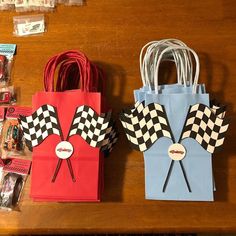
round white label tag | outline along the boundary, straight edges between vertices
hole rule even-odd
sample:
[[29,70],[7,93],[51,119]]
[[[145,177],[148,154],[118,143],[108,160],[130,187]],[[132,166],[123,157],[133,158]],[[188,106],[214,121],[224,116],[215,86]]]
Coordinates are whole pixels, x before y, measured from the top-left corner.
[[186,153],[186,151],[183,145],[178,143],[175,143],[171,145],[170,146],[168,150],[168,154],[171,159],[174,160],[178,161],[183,159],[185,157]]
[[63,141],[59,143],[58,144],[55,149],[55,152],[58,158],[65,159],[69,158],[73,153],[73,147],[71,143],[67,141]]

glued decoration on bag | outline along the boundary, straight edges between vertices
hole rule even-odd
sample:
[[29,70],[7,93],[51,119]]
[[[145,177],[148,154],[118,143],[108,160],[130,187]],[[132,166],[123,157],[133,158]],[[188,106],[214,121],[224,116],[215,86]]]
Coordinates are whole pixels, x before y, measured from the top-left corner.
[[101,151],[104,153],[105,157],[109,156],[109,155],[111,152],[118,139],[118,134],[116,129],[115,122],[111,119],[107,129],[106,134],[104,140],[102,144]]
[[204,149],[210,153],[214,153],[216,150],[222,146],[225,138],[225,135],[227,131],[229,126],[229,122],[224,119],[225,113],[225,106],[221,107],[214,105],[210,109],[208,106],[201,104],[196,104],[191,106],[190,106],[189,110],[180,140],[187,138],[192,138],[196,140]]
[[[172,134],[166,114],[164,107],[162,105],[155,103],[150,104],[144,107],[142,102],[139,104],[135,105],[135,109],[133,109],[129,112],[120,114],[120,119],[125,130],[127,137],[130,142],[131,146],[135,149],[139,151],[145,151],[153,145],[158,139],[162,137],[166,137],[172,139],[174,139]],[[141,106],[141,109],[138,107]]]
[[210,106],[211,110],[215,113],[216,116],[222,119],[225,117],[226,109],[226,105],[223,105],[218,102],[214,99],[210,101]]
[[76,182],[73,170],[72,165],[69,159],[73,152],[73,146],[69,142],[69,138],[74,135],[80,135],[90,146],[95,147],[102,147],[102,152],[109,153],[112,149],[114,145],[117,140],[117,136],[111,121],[111,113],[103,114],[99,116],[91,107],[87,106],[81,106],[77,108],[73,118],[70,131],[65,141],[60,127],[60,125],[56,109],[54,106],[48,105],[43,105],[35,111],[32,115],[27,117],[21,116],[20,117],[21,126],[24,133],[25,138],[32,148],[42,143],[49,135],[54,134],[59,135],[62,141],[56,146],[55,151],[56,155],[59,159],[51,182],[55,182],[58,173],[62,163],[63,158],[64,160],[65,158],[67,163],[73,182]]
[[[111,132],[113,124],[110,120],[111,120],[111,113],[103,114],[99,116],[93,109],[87,106],[81,106],[76,109],[75,114],[73,118],[72,123],[68,137],[65,139],[68,140],[72,136],[76,134],[80,135],[90,146],[95,147],[101,147],[109,143],[105,138],[107,134]],[[48,105],[44,105],[39,108],[30,116],[20,116],[20,121],[22,129],[23,130],[25,139],[30,142],[32,147],[34,147],[38,145],[46,139],[49,135],[54,134],[59,135],[63,141],[64,139],[61,130],[56,109],[54,106]]]
[[133,107],[127,109],[123,109],[122,112],[125,116],[130,117],[132,117],[138,115],[140,113],[141,113],[145,106],[144,101],[142,102],[137,101],[134,105]]
[[[140,151],[145,151],[151,147],[159,138],[164,137],[171,138],[173,143],[168,150],[169,157],[172,159],[164,183],[162,192],[165,192],[173,167],[174,161],[178,161],[179,163],[189,192],[191,192],[191,188],[187,178],[186,172],[182,160],[185,156],[186,152],[185,148],[181,143],[182,140],[186,138],[193,138],[207,151],[211,153],[215,152],[218,148],[222,146],[224,141],[225,135],[229,125],[227,121],[223,119],[225,115],[225,106],[219,107],[212,102],[212,109],[203,104],[197,104],[190,106],[189,110],[186,117],[186,121],[179,140],[176,144],[172,133],[164,107],[161,105],[156,103],[152,103],[144,107],[144,103],[136,103],[135,107],[120,114],[120,118],[128,139],[133,148]],[[138,109],[140,105],[142,109]]]
[[[145,151],[152,146],[153,143],[157,141],[158,138],[165,137],[172,139],[175,143],[164,107],[164,106],[156,103],[152,103],[144,107],[144,102],[141,103],[137,102],[133,108],[124,110],[120,115],[120,119],[125,130],[128,139],[134,149],[141,151]],[[178,143],[185,138],[193,138],[202,145],[204,149],[211,153],[212,153],[223,144],[224,138],[229,125],[228,121],[223,119],[225,116],[225,106],[218,107],[212,103],[210,108],[203,104],[197,104],[190,106],[189,110],[186,117],[186,121],[182,131],[182,134]]]
[[80,135],[90,146],[95,147],[99,147],[103,146],[103,142],[105,138],[107,131],[109,123],[111,117],[111,113],[109,111],[104,117],[104,113],[100,116],[91,108],[87,106],[81,106],[76,109],[76,110],[70,130],[69,134],[67,138],[67,139],[72,136],[76,134]]
[[[181,135],[178,144],[181,149],[180,144],[182,140],[188,138],[192,138],[196,140],[204,149],[210,153],[213,153],[222,146],[224,141],[225,135],[229,125],[227,120],[223,120],[225,113],[225,106],[220,107],[214,104],[216,103],[211,101],[211,108],[203,104],[197,104],[190,106],[189,110],[186,117],[186,121]],[[174,159],[172,159],[165,181],[163,188],[163,192],[165,192],[170,175],[171,174],[174,162]],[[191,192],[191,190],[183,164],[181,160],[179,160],[180,166],[182,170],[189,192]],[[170,147],[168,151],[169,154]]]
[[46,139],[49,135],[54,134],[59,135],[63,140],[63,135],[61,131],[59,122],[56,109],[54,106],[48,105],[47,104],[42,106],[30,116],[20,116],[20,121],[21,127],[24,133],[24,138],[31,144],[31,148],[38,145]]
[[69,134],[67,139],[72,136],[76,134],[80,135],[90,146],[95,147],[101,147],[101,151],[103,151],[106,156],[111,152],[114,146],[118,139],[118,136],[115,128],[115,124],[111,118],[111,112],[103,113],[99,116],[93,109],[88,106],[84,106],[77,107],[72,123]]

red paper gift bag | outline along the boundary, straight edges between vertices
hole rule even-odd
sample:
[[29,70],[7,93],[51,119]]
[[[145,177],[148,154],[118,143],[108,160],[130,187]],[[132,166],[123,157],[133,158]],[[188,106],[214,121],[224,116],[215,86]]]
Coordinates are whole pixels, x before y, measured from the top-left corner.
[[[47,123],[47,119],[51,119],[51,123],[44,126],[48,130],[41,130],[39,136],[35,131],[35,137],[44,139],[40,143],[33,148],[31,187],[30,194],[32,198],[36,200],[57,201],[100,201],[100,192],[103,182],[102,175],[103,177],[103,155],[99,147],[95,147],[88,144],[89,140],[92,144],[89,134],[95,130],[85,130],[87,139],[82,135],[77,135],[73,129],[73,123],[78,119],[82,119],[86,124],[88,118],[84,117],[82,112],[82,117],[76,118],[75,112],[82,106],[89,110],[89,114],[93,112],[99,116],[104,111],[106,106],[102,94],[98,91],[101,78],[101,73],[94,64],[90,63],[86,56],[81,53],[74,51],[68,51],[52,58],[46,65],[44,76],[44,83],[45,91],[36,93],[33,97],[32,101],[33,111],[35,111],[31,124],[37,127],[37,121],[44,114],[50,114],[50,118],[47,118],[43,121]],[[58,78],[55,92],[54,90],[54,74],[59,64]],[[71,90],[64,90],[68,88],[72,89],[79,85],[81,89]],[[58,120],[58,126],[49,126]],[[103,119],[102,116],[97,119]],[[72,133],[76,135],[68,135]]]

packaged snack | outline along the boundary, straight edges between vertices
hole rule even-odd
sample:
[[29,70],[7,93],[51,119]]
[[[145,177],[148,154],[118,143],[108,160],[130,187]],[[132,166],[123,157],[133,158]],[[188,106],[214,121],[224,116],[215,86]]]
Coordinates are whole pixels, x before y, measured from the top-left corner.
[[24,154],[25,142],[23,137],[23,133],[21,129],[18,121],[19,115],[27,115],[31,114],[31,108],[27,107],[13,106],[7,108],[6,116],[6,120],[4,121],[2,130],[1,149],[1,154],[3,159],[7,158],[8,156],[17,155],[22,155]]
[[0,87],[7,86],[10,80],[12,68],[14,56],[16,49],[16,44],[0,44]]
[[14,158],[10,158],[3,161],[2,159],[0,162],[0,208],[6,210],[12,210],[18,205],[22,192],[25,183],[30,169],[31,164],[31,160],[18,159]]
[[64,4],[70,6],[80,6],[84,5],[85,1],[83,0],[64,0]]
[[6,86],[8,87],[4,87],[0,88],[0,106],[2,105],[11,104],[15,104],[16,100],[15,92],[14,91],[14,87],[12,86]]
[[14,0],[0,0],[0,10],[10,10],[14,9]]
[[31,35],[44,33],[46,28],[45,27],[45,21],[43,13],[38,15],[31,15],[19,16],[13,17],[13,21],[14,29],[13,34],[17,36],[26,36]]
[[15,0],[15,8],[17,12],[23,12],[28,11],[30,10],[29,5],[29,1],[27,0]]
[[43,8],[42,6],[41,11],[52,11],[55,7],[56,3],[55,0],[43,0]]

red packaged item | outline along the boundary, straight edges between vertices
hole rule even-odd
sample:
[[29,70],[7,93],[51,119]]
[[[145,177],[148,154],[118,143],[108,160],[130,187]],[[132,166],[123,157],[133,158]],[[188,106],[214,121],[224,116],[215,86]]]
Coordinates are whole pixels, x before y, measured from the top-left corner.
[[[11,107],[7,107],[6,116],[5,115],[6,120],[3,122],[3,126],[1,142],[1,157],[4,159],[8,157],[8,156],[19,155],[23,155],[24,153],[25,144],[23,136],[23,132],[20,127],[19,121],[18,120],[20,115],[24,115],[26,116],[31,114],[32,112],[32,108],[27,107],[15,106],[9,106]],[[2,116],[4,119],[4,114],[5,108],[1,107],[0,108],[0,121]]]
[[8,86],[6,87],[1,87],[0,90],[0,105],[7,106],[5,105],[11,104],[15,104],[16,100],[16,95],[14,89],[14,87],[12,86]]
[[12,210],[18,205],[22,192],[25,183],[30,169],[31,163],[31,161],[29,160],[20,159],[16,158],[8,158],[10,159],[1,160],[0,158],[0,209],[8,210],[8,211]]
[[[107,111],[105,101],[103,98],[103,89],[99,89],[99,85],[103,84],[101,71],[93,64],[89,61],[85,55],[76,51],[69,51],[64,53],[57,55],[50,59],[45,68],[44,75],[44,85],[45,91],[36,93],[33,97],[32,103],[33,107],[33,115],[26,117],[21,117],[21,123],[24,133],[24,137],[33,148],[32,172],[30,196],[35,200],[54,201],[100,201],[100,195],[103,184],[103,161],[104,155],[101,150],[110,151],[116,140],[112,134],[114,132],[110,117],[111,113],[101,114]],[[56,88],[54,92],[54,73],[59,65],[59,73]],[[69,88],[75,90],[64,90]],[[79,86],[81,89],[74,89]]]

